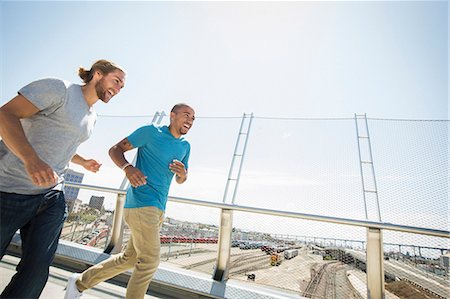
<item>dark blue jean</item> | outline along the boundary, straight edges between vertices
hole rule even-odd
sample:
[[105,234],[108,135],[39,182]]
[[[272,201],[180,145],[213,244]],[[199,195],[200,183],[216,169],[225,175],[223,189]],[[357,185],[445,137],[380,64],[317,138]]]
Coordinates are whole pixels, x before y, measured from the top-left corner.
[[3,291],[0,298],[38,298],[40,295],[48,279],[49,272],[49,268],[54,258],[64,221],[66,217],[66,207],[63,192],[52,190],[45,194],[33,195],[26,195],[11,193],[0,192],[0,228],[1,258],[3,257],[10,242],[16,231],[20,228],[20,234],[22,242],[22,256],[21,260],[16,268],[17,272]]

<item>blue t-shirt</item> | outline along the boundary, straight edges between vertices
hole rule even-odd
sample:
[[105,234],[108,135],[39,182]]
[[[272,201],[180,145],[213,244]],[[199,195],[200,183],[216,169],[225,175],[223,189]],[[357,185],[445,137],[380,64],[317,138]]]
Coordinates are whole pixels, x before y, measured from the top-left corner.
[[150,206],[154,206],[165,212],[165,209],[170,185],[174,174],[169,170],[169,165],[175,159],[180,161],[184,164],[186,169],[188,168],[188,161],[190,153],[190,144],[183,137],[175,138],[170,132],[167,126],[157,127],[153,125],[148,125],[140,128],[135,131],[128,137],[128,141],[138,150],[136,166],[147,178],[147,184],[136,188],[130,186],[127,191],[126,199],[124,208],[134,208]]

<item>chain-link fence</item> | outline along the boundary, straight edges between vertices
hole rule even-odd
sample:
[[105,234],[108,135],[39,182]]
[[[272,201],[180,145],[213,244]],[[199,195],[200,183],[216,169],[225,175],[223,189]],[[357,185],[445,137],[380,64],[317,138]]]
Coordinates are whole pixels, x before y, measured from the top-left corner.
[[[243,151],[243,143],[235,145],[240,129],[241,118],[198,117],[192,130],[186,137],[192,145],[188,181],[181,185],[172,183],[170,195],[207,201],[232,203],[223,196],[228,179],[239,179],[234,205],[333,217],[377,221],[378,211],[381,222],[443,230],[449,230],[448,183],[448,121],[434,121],[367,119],[372,157],[358,145],[355,119],[285,119],[253,117],[245,154],[229,170],[234,155]],[[358,298],[367,291],[365,272],[366,229],[349,226],[241,212],[234,214],[229,278],[279,288],[287,292],[319,298],[345,297]],[[406,298],[415,291],[439,298],[449,290],[448,267],[449,240],[406,233],[383,232],[387,298]],[[161,232],[161,261],[178,267],[213,275],[217,258],[220,211],[216,209],[169,202]],[[88,191],[79,192],[80,209],[70,214],[61,238],[79,243],[104,249],[110,236],[112,219],[115,205],[115,196]],[[100,118],[94,135],[82,149],[90,155],[99,155],[141,125],[149,123],[150,118]],[[107,173],[96,175],[104,179],[100,182],[87,174],[82,183],[118,188],[124,176],[116,166],[106,159],[103,166]],[[89,207],[91,196],[104,197],[101,208]],[[364,164],[370,157],[375,175],[372,179]],[[365,190],[376,191],[376,198],[370,196]],[[95,140],[107,137],[108,141],[97,144]],[[130,234],[125,228],[123,245]],[[167,125],[168,120],[165,116],[161,122]],[[134,153],[128,157],[131,162]]]
[[448,131],[448,121],[408,121],[373,119],[369,119],[369,127],[371,134],[375,168],[378,187],[382,221],[400,224],[438,229],[449,230],[448,174],[449,167],[448,152],[449,148]]

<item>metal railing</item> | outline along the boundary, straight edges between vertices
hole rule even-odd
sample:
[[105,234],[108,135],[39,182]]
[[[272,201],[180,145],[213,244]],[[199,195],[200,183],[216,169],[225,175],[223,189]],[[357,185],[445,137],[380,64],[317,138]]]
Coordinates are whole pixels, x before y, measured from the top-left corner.
[[[231,241],[231,236],[233,224],[233,212],[235,211],[308,220],[344,225],[354,226],[367,228],[366,246],[367,250],[367,290],[369,298],[384,298],[383,246],[382,230],[419,234],[426,236],[430,236],[450,239],[450,231],[441,230],[410,226],[400,225],[391,223],[352,219],[310,214],[267,209],[246,206],[212,202],[178,197],[169,196],[169,201],[180,203],[219,209],[221,210],[221,219],[220,223],[217,258],[215,270],[213,278],[218,281],[223,281],[228,279]],[[117,194],[116,207],[113,220],[111,237],[104,253],[120,252],[121,248],[121,232],[123,225],[123,203],[126,190],[74,183],[70,182],[66,182],[66,186]]]

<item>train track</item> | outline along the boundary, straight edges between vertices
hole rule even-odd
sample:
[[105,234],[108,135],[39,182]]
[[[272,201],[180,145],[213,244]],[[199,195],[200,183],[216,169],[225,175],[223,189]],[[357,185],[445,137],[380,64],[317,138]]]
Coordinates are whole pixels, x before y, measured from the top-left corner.
[[[248,252],[244,253],[235,254],[231,256],[230,269],[230,275],[240,274],[259,269],[266,268],[270,267],[268,258],[266,254],[257,254],[256,256],[254,252]],[[206,265],[207,264],[213,264],[217,261],[215,256],[214,258],[203,260],[193,264],[183,267],[185,269],[191,269]]]
[[269,258],[266,254],[261,252],[260,254],[255,255],[255,253],[242,254],[236,257],[236,259],[232,259],[230,266],[230,275],[236,275],[248,272],[271,267],[269,262]]
[[[325,296],[325,298],[334,299],[336,299],[336,275],[338,268],[337,266],[333,267],[328,267],[330,268],[329,271],[326,276]],[[328,269],[325,269],[325,271],[328,271]]]
[[330,262],[321,265],[319,269],[313,273],[312,277],[305,290],[301,295],[308,298],[319,298],[336,299],[336,288],[335,275],[337,271],[339,266],[341,266],[341,262]]

